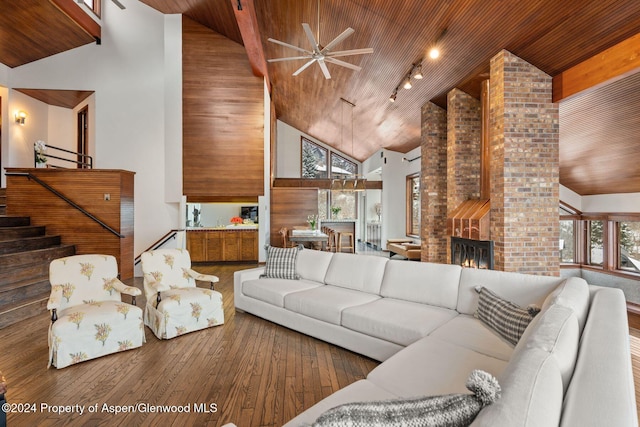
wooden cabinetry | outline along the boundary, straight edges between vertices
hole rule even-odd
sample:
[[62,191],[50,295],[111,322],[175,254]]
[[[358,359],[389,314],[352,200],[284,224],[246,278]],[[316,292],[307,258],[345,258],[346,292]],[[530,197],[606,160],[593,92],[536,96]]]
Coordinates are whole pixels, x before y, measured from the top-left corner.
[[243,261],[258,261],[258,235],[257,230],[197,230],[197,231],[187,231],[187,249],[190,253],[193,262]]

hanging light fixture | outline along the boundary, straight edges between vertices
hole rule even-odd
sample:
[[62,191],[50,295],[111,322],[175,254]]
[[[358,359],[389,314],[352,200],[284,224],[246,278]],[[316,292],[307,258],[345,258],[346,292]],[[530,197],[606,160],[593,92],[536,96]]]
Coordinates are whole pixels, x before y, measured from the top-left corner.
[[358,192],[365,191],[366,189],[366,181],[363,177],[362,179],[357,179],[355,184],[354,191]]
[[342,180],[332,179],[331,184],[331,188],[329,188],[333,191],[342,191],[343,189],[343,182]]

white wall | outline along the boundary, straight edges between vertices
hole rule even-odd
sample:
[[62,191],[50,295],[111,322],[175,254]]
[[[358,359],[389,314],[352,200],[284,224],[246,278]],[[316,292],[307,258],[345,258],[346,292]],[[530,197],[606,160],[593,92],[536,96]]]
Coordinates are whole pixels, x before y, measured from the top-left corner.
[[381,232],[382,248],[386,250],[386,240],[390,238],[401,238],[406,237],[406,176],[412,174],[420,172],[420,165],[421,163],[419,159],[412,162],[404,161],[402,158],[413,159],[420,155],[420,149],[419,147],[405,154],[387,150],[383,150],[382,175],[383,184],[382,197],[382,228]]
[[[8,99],[3,101],[8,103],[8,115],[7,126],[3,128],[3,133],[8,133],[8,151],[6,159],[3,155],[3,161],[4,167],[35,167],[34,162],[34,144],[38,139],[47,142],[48,130],[49,106],[42,102],[14,90],[10,90]],[[15,122],[14,116],[19,111],[24,111],[27,115],[24,125],[20,125]]]
[[347,154],[337,150],[285,123],[277,120],[276,167],[276,172],[275,176],[278,178],[301,178],[301,137],[304,137],[317,144],[331,151],[337,152],[342,156],[356,163],[360,172],[362,171],[362,163]]
[[640,193],[627,193],[599,195],[592,195],[582,196],[565,187],[560,184],[560,200],[581,211],[587,213],[636,213],[640,212]]
[[[134,251],[137,255],[172,228],[179,228],[179,204],[182,190],[181,173],[181,17],[177,15],[164,15],[140,2],[123,0],[127,9],[121,10],[111,2],[103,2],[102,31],[102,45],[90,44],[9,70],[9,87],[52,89],[95,90],[94,108],[88,112],[95,117],[94,167],[100,168],[129,170],[135,172],[135,238]],[[31,146],[36,139],[45,139],[30,131],[25,136],[16,131],[10,135],[11,153],[5,166],[32,166],[33,161],[28,160],[24,150],[25,145]],[[10,111],[27,101],[11,96]],[[44,114],[30,105],[30,116]]]

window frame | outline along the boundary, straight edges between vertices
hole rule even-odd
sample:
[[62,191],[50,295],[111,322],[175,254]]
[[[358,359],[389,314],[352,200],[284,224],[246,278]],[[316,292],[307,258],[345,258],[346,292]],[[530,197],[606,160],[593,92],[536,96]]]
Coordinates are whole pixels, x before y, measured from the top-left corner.
[[[405,230],[407,237],[420,238],[420,226],[418,226],[418,234],[414,233],[413,225],[414,213],[413,207],[414,187],[414,181],[417,180],[418,186],[417,196],[419,201],[420,195],[420,173],[414,173],[406,176],[405,186],[406,184],[406,207]],[[420,210],[418,207],[417,217],[420,218]]]
[[[331,166],[330,161],[330,153],[328,149],[318,144],[303,136],[301,137],[300,154],[300,177],[303,179],[328,179],[330,175],[330,170]],[[305,143],[315,147],[320,151],[323,152],[326,158],[325,160],[326,164],[326,170],[324,174],[326,176],[314,177],[305,177],[303,167],[304,151],[304,147]]]
[[89,5],[86,1],[87,0],[83,0],[82,3],[88,9],[95,15],[99,18],[101,18],[101,0],[93,0],[93,5]]
[[[329,156],[330,154],[329,163],[329,179],[346,179],[351,177],[356,178],[358,175],[358,164],[346,158],[345,156],[341,155],[334,151],[330,151]],[[340,158],[345,162],[349,164],[353,165],[355,172],[354,174],[350,176],[334,175],[333,170],[333,161],[334,157]]]

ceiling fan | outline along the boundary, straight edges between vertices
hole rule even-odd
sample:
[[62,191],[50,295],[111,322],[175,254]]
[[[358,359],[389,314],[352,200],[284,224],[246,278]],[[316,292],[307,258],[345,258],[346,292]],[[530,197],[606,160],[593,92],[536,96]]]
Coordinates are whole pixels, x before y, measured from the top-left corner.
[[290,48],[302,53],[303,55],[299,56],[271,59],[267,62],[274,62],[306,59],[308,61],[296,71],[292,75],[296,76],[317,61],[326,79],[331,78],[326,62],[345,67],[359,72],[362,68],[336,58],[345,56],[367,54],[373,53],[373,48],[367,48],[337,51],[331,50],[338,44],[355,32],[352,28],[348,28],[325,46],[321,46],[314,36],[308,23],[302,23],[304,31],[312,47],[312,50],[308,50],[271,38],[268,41]]

